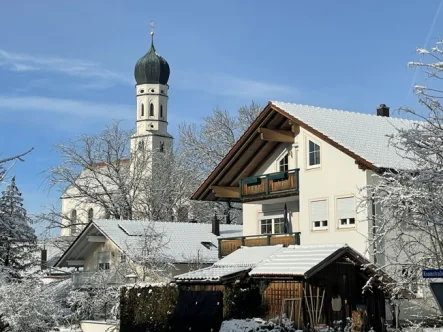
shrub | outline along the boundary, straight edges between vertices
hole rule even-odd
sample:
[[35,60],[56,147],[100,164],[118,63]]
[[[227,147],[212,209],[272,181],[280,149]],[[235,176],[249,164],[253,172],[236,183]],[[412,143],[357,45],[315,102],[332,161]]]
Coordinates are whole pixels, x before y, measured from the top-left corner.
[[0,313],[0,332],[7,332],[11,331],[9,323],[8,323],[4,317],[4,315]]
[[122,287],[120,299],[120,327],[121,331],[145,332],[145,331],[156,332],[169,331],[169,327],[177,300],[179,292],[178,288],[174,285],[158,285],[136,286],[130,287]]
[[260,317],[264,314],[265,310],[262,300],[262,295],[266,284],[262,281],[247,280],[249,281],[237,282],[231,285],[225,287],[223,294],[224,308],[224,313],[225,319],[242,319],[256,317]]

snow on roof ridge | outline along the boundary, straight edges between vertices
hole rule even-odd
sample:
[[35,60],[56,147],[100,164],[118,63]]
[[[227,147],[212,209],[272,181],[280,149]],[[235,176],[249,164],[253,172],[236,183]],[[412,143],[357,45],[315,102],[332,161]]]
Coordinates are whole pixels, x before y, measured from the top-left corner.
[[323,107],[304,104],[295,103],[279,101],[272,101],[270,102],[276,106],[279,106],[275,104],[280,104],[296,106],[304,107],[312,109],[315,109],[327,111],[332,111],[346,113],[359,115],[373,117],[378,117],[382,119],[391,120],[391,119],[396,120],[400,120],[410,122],[412,123],[423,122],[419,120],[413,120],[397,117],[382,117],[375,115],[377,114],[364,113],[356,111],[344,110],[340,109]]
[[[98,222],[119,222],[123,223],[128,222],[136,222],[140,223],[144,222],[157,223],[178,224],[187,224],[206,225],[211,225],[211,223],[195,222],[190,222],[170,221],[160,221],[145,219],[136,220],[136,219],[127,220],[123,219],[124,220],[118,219],[106,219],[103,218],[95,220],[94,219],[93,223]],[[229,227],[233,226],[238,227],[242,227],[242,225],[236,224],[221,224],[220,222],[220,227],[222,227],[229,226]]]
[[303,250],[303,249],[318,248],[334,248],[349,247],[347,243],[331,243],[329,244],[317,244],[299,245],[289,245],[287,248]]

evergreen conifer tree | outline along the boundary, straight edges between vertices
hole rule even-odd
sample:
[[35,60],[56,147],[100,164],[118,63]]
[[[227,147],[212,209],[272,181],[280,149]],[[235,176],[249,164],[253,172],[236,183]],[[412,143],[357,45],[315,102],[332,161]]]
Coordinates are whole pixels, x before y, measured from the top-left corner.
[[16,185],[14,176],[0,198],[0,265],[17,270],[26,269],[33,261],[32,257],[35,252],[36,244],[36,237],[34,233],[34,229],[29,225],[29,219],[26,211],[23,205],[23,200],[22,195]]

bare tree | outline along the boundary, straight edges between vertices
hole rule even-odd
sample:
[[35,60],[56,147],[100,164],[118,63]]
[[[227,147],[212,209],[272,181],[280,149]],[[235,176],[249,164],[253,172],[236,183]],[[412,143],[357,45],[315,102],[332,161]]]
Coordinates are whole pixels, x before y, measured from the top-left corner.
[[55,207],[49,207],[48,212],[39,216],[39,219],[47,222],[49,228],[60,227],[64,228],[71,227],[74,231],[92,219],[100,218],[129,219],[171,220],[186,198],[190,195],[191,191],[187,184],[185,171],[175,153],[170,147],[160,151],[151,151],[141,142],[131,149],[131,132],[121,128],[118,122],[109,126],[101,134],[89,136],[85,135],[71,140],[66,144],[60,144],[55,147],[61,159],[61,164],[48,170],[48,180],[49,188],[57,188],[63,193],[62,199],[70,201],[71,208],[62,213]]
[[[219,163],[255,119],[261,111],[261,106],[253,101],[250,105],[239,108],[236,114],[232,114],[228,111],[215,108],[212,115],[204,118],[202,124],[198,125],[194,123],[184,123],[179,127],[180,135],[180,149],[183,156],[183,160],[189,168],[194,170],[194,188],[196,189],[206,178]],[[225,216],[226,222],[235,221],[239,216],[241,208],[240,204],[222,203],[210,204],[206,202],[194,203],[193,210],[194,214],[198,220],[209,221],[213,217],[215,208],[217,214]]]
[[[24,161],[23,157],[31,152],[34,148],[32,148],[27,151],[14,156],[1,159],[0,160],[0,183],[2,183],[2,182],[11,168],[15,165],[16,161],[20,161],[22,162]],[[6,164],[11,163],[9,162],[13,163],[6,168],[2,167]]]
[[125,252],[128,254],[118,268],[120,274],[125,276],[132,275],[137,281],[146,282],[156,282],[169,280],[175,267],[173,266],[172,258],[167,255],[165,249],[169,242],[168,234],[158,227],[155,222],[140,224],[141,228],[137,232],[137,236],[132,236],[125,244]]
[[366,208],[373,206],[376,213],[373,219],[374,227],[370,243],[379,257],[379,263],[398,281],[397,290],[408,288],[412,296],[424,298],[414,302],[424,310],[414,309],[417,317],[421,319],[431,312],[438,312],[436,304],[428,290],[428,281],[421,277],[422,269],[443,269],[443,202],[441,198],[443,194],[443,107],[441,103],[443,92],[438,85],[443,69],[443,51],[439,48],[441,41],[431,50],[418,49],[418,53],[423,56],[425,61],[409,63],[412,67],[424,69],[435,86],[416,86],[415,89],[421,109],[401,108],[402,112],[413,116],[422,121],[414,121],[404,128],[399,128],[397,133],[391,137],[391,143],[397,150],[411,165],[408,170],[387,170],[384,174],[375,176],[374,185],[368,188],[365,197]]

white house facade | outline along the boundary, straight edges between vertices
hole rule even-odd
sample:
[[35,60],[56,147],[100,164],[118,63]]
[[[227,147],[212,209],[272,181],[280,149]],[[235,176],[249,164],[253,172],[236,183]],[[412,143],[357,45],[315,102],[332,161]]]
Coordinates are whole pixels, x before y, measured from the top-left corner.
[[[368,238],[372,235],[373,219],[373,206],[359,207],[365,187],[373,183],[375,174],[385,169],[408,168],[408,162],[389,145],[389,135],[395,133],[398,128],[412,125],[412,121],[389,117],[389,108],[382,104],[377,110],[377,115],[372,115],[271,101],[259,116],[193,196],[196,200],[224,201],[228,200],[243,203],[243,236],[299,232],[301,245],[345,243],[373,261],[381,263],[382,257],[372,257],[372,248],[368,248]],[[289,223],[285,230],[285,219]]]

